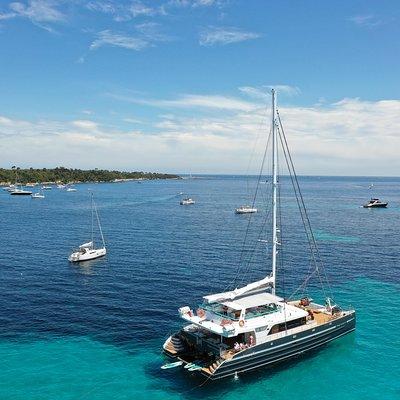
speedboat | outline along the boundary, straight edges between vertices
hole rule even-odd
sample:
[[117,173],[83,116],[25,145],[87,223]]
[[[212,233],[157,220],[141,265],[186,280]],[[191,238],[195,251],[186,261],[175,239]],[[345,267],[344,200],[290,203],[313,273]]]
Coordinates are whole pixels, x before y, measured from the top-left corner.
[[70,187],[65,190],[68,192],[75,192],[78,190],[75,188]]
[[[67,259],[71,262],[75,262],[86,261],[98,258],[106,255],[106,251],[105,242],[104,238],[96,205],[93,199],[93,192],[91,195],[91,228],[92,236],[91,241],[80,245],[78,249],[71,254]],[[102,243],[102,247],[96,248],[94,241],[94,220],[96,219]]]
[[[309,353],[355,330],[356,322],[356,311],[352,308],[345,309],[338,306],[333,300],[328,280],[303,199],[281,119],[275,105],[275,91],[272,89],[272,121],[266,151],[271,140],[272,183],[268,185],[271,190],[270,202],[265,204],[271,212],[271,218],[266,219],[271,225],[271,238],[268,242],[268,249],[263,249],[270,257],[263,257],[264,264],[258,266],[257,271],[249,271],[249,262],[239,263],[236,277],[227,286],[227,282],[219,282],[224,291],[204,296],[200,305],[193,307],[186,305],[178,308],[179,317],[184,321],[183,326],[166,340],[163,345],[164,354],[177,363],[182,360],[184,364],[173,364],[176,368],[205,376],[209,380],[220,379],[246,373],[298,357],[304,353]],[[285,158],[291,179],[287,184],[291,184],[298,200],[298,206],[308,244],[303,249],[311,253],[311,261],[306,277],[303,272],[298,276],[299,286],[291,288],[289,294],[280,284],[279,275],[289,268],[293,272],[287,253],[283,259],[283,246],[287,244],[282,239],[282,228],[288,225],[281,223],[281,199],[281,182],[278,178],[278,160]],[[315,294],[321,299],[318,303],[308,296],[309,291],[314,290],[314,284],[309,284],[312,276],[322,289]],[[259,278],[246,284],[246,274],[247,282],[258,272]],[[243,250],[247,251],[249,242],[243,242]],[[186,289],[190,290],[190,280],[186,281]],[[346,357],[346,351],[340,350],[341,357]],[[328,352],[324,357],[328,358],[332,355]],[[341,346],[345,349],[346,343],[342,342]],[[222,275],[214,274],[215,279]],[[307,368],[305,360],[303,368]],[[175,326],[175,320],[170,324]],[[249,241],[253,240],[250,234]]]
[[53,188],[50,186],[44,185],[46,186],[42,186],[42,190],[50,190]]
[[195,204],[195,202],[192,198],[186,197],[188,198],[185,198],[180,201],[180,205],[190,205]]
[[371,200],[367,203],[362,206],[365,208],[385,208],[388,206],[388,202],[383,202],[376,198],[371,198]]
[[238,214],[244,214],[253,213],[257,213],[257,208],[248,205],[244,205],[235,209],[235,213]]

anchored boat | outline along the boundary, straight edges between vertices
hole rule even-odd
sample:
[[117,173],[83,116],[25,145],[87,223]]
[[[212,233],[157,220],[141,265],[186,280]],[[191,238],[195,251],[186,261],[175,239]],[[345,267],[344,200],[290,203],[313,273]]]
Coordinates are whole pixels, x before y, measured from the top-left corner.
[[190,205],[195,204],[195,201],[191,198],[187,197],[185,198],[180,201],[180,205]]
[[383,202],[376,198],[371,198],[371,200],[367,203],[362,206],[365,208],[385,208],[388,206],[388,202]]
[[235,209],[235,213],[238,214],[242,214],[257,213],[257,208],[247,205],[243,206],[241,206]]
[[[96,205],[93,198],[93,192],[91,195],[91,216],[92,226],[91,230],[92,234],[91,241],[83,244],[79,246],[79,249],[71,254],[68,259],[71,262],[75,262],[86,261],[98,258],[106,255],[106,250],[104,238],[97,209]],[[94,220],[96,216],[96,219],[103,247],[99,248],[96,248],[94,240]]]
[[[272,126],[268,142],[272,142],[271,240],[266,241],[271,247],[271,273],[257,281],[219,293],[204,296],[202,304],[195,310],[187,305],[178,309],[179,315],[186,322],[182,329],[172,335],[165,341],[163,348],[166,355],[183,363],[183,370],[196,371],[213,380],[233,376],[292,358],[322,346],[353,331],[356,323],[355,309],[344,310],[335,303],[331,295],[326,297],[322,304],[316,303],[308,294],[309,280],[315,275],[322,284],[327,280],[316,242],[306,210],[279,113],[275,107],[275,91],[272,90]],[[282,251],[282,243],[280,203],[280,183],[277,172],[278,146],[285,159],[311,254],[312,265],[306,278],[288,298],[284,292],[284,288],[277,287],[277,273],[284,270]],[[279,288],[283,295],[277,294]],[[300,297],[298,293],[307,294]]]

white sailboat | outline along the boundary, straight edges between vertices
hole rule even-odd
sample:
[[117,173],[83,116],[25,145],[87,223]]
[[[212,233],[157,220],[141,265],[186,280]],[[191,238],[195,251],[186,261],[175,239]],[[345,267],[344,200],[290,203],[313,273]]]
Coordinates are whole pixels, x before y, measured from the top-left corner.
[[[183,362],[184,367],[195,361],[200,368],[188,368],[212,380],[233,376],[296,357],[326,344],[353,331],[356,323],[355,310],[351,308],[346,310],[339,307],[332,299],[324,268],[308,216],[279,114],[275,105],[275,91],[272,89],[272,126],[269,138],[272,142],[271,220],[271,240],[266,241],[271,247],[271,272],[260,279],[243,286],[244,276],[239,276],[243,266],[239,265],[234,282],[222,292],[204,296],[202,304],[195,310],[186,305],[178,309],[179,315],[185,322],[184,326],[165,341],[163,348],[166,355],[172,358]],[[277,273],[284,270],[281,212],[280,182],[278,178],[278,145],[283,154],[287,167],[307,239],[312,261],[311,266],[302,266],[309,271],[304,281],[288,298],[283,288],[278,287]],[[314,275],[318,278],[325,300],[323,304],[318,304],[309,297],[309,281]],[[265,265],[261,265],[259,269],[265,271]],[[281,295],[277,295],[280,288]]]
[[[92,225],[91,230],[91,241],[81,244],[78,249],[69,256],[68,260],[71,262],[75,262],[86,261],[98,258],[106,255],[106,251],[105,242],[102,230],[98,213],[96,205],[93,198],[93,192],[91,195],[91,221]],[[94,219],[96,218],[97,223],[102,243],[102,247],[96,249],[94,238]]]
[[32,194],[31,193],[31,198],[36,199],[44,199],[45,197],[43,192],[43,188],[40,188],[39,192]]

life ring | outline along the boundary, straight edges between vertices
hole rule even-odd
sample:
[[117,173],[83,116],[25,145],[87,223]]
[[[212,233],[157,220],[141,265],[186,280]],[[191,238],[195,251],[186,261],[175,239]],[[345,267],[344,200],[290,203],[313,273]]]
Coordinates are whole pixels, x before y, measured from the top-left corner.
[[245,325],[245,321],[244,320],[240,320],[239,322],[239,326],[242,327]]

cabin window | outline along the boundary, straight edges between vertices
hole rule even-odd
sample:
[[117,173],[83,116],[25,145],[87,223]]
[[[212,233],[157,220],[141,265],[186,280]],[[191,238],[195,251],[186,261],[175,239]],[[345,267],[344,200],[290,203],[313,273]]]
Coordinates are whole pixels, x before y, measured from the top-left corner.
[[269,333],[269,334],[273,334],[277,333],[297,327],[305,324],[306,322],[306,318],[302,317],[304,318],[299,318],[295,320],[287,321],[286,324],[284,323],[274,325],[271,329]]
[[269,327],[267,326],[262,326],[264,327],[259,327],[255,329],[255,332],[258,332],[256,333],[264,331]]

